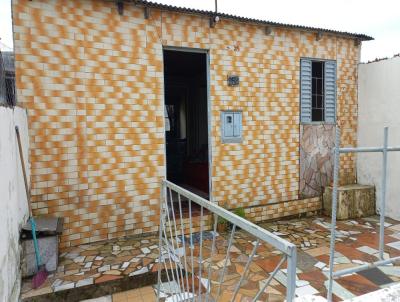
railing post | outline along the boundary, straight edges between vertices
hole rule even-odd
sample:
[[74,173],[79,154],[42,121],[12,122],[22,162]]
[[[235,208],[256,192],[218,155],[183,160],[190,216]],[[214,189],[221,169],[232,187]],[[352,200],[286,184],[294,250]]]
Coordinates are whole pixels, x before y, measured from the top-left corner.
[[163,213],[164,198],[165,184],[163,179],[161,182],[160,203],[160,209],[159,216],[160,214],[159,225],[159,247],[158,268],[158,272],[157,281],[158,279],[157,286],[157,302],[161,301],[160,300],[160,296],[161,278],[161,268],[162,248],[162,230],[163,226],[162,225],[163,221],[162,217]]
[[337,197],[339,177],[340,145],[340,128],[336,127],[335,141],[334,154],[334,159],[333,182],[333,187],[331,205],[332,216],[331,223],[331,227],[330,250],[329,269],[328,290],[327,299],[329,302],[332,301],[333,277],[334,256],[335,248],[335,236],[337,208]]
[[379,258],[384,261],[384,241],[385,217],[386,195],[386,191],[387,169],[387,159],[388,137],[388,127],[385,127],[384,130],[383,156],[382,163],[382,176],[381,189],[380,218],[380,222],[379,245]]
[[290,252],[287,258],[287,302],[290,302],[294,301],[295,296],[296,282],[296,273],[297,259],[297,255],[296,246],[291,246],[290,248]]

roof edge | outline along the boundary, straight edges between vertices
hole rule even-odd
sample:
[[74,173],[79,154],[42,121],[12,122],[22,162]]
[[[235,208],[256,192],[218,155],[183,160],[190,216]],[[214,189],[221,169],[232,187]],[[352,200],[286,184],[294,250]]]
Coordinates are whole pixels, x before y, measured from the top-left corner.
[[251,18],[238,16],[230,14],[210,11],[206,10],[195,9],[164,4],[151,1],[143,0],[130,0],[130,2],[147,7],[176,12],[186,13],[193,14],[198,14],[204,16],[212,17],[217,16],[221,18],[229,19],[238,21],[245,22],[274,27],[279,27],[284,28],[301,30],[315,32],[319,32],[341,36],[360,40],[361,41],[367,41],[374,40],[374,38],[368,35],[348,32],[334,30],[321,28],[298,25],[282,23]]

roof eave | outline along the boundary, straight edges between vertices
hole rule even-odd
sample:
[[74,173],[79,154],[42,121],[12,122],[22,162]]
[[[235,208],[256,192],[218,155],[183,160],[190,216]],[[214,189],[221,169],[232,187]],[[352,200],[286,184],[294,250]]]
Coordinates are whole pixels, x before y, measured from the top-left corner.
[[224,13],[217,13],[210,11],[181,7],[170,5],[144,0],[130,0],[130,2],[147,7],[176,12],[194,14],[211,17],[215,17],[217,15],[221,18],[229,19],[244,22],[274,27],[277,27],[298,30],[302,30],[312,32],[318,32],[340,36],[350,38],[356,39],[362,41],[367,41],[374,40],[374,38],[370,36],[363,34],[352,33],[320,28],[289,24],[256,19],[238,16],[233,15]]

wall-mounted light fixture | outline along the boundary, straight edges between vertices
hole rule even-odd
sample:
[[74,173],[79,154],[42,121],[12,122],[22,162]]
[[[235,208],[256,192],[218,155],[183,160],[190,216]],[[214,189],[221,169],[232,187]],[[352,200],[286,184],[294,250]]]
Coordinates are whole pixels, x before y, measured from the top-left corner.
[[220,17],[217,15],[210,17],[210,27],[213,28],[215,27],[216,23],[218,23],[220,21]]
[[227,80],[228,86],[239,86],[239,76],[237,75],[228,75]]
[[214,25],[220,21],[220,19],[218,15],[217,16],[218,12],[218,0],[215,0],[215,15],[210,18],[210,27],[213,28],[216,26]]

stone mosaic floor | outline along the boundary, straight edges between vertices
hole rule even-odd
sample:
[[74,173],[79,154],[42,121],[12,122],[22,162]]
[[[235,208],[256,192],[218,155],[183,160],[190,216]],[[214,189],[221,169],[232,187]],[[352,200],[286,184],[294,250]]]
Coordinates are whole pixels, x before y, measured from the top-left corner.
[[57,272],[51,274],[44,284],[38,289],[31,289],[31,280],[27,279],[23,281],[22,292],[22,299],[64,290],[121,279],[127,276],[134,276],[157,270],[154,266],[155,260],[158,256],[158,238],[154,236],[153,237],[112,240],[103,242],[84,245],[72,248],[60,255],[59,264]]
[[[86,245],[71,249],[61,257],[58,272],[51,276],[41,289],[31,290],[29,280],[24,281],[22,298],[92,284],[97,284],[129,276],[136,276],[157,270],[158,238],[151,237],[143,239],[126,239]],[[308,218],[266,223],[261,226],[298,245],[298,258],[296,295],[300,296],[309,294],[326,296],[326,284],[329,260],[329,219],[321,217]],[[338,222],[335,261],[335,270],[346,268],[377,260],[378,232],[377,216],[358,220]],[[367,293],[390,285],[400,281],[400,262],[397,266],[390,265],[346,276],[336,280],[334,284],[334,300],[337,301]],[[257,249],[257,253],[237,297],[236,301],[250,301],[262,286],[281,258],[281,254],[268,245],[263,244]],[[244,270],[248,257],[254,246],[254,238],[240,230],[236,234],[234,243],[230,251],[231,255],[222,287],[219,301],[229,301]],[[216,246],[217,251],[211,262],[211,296],[216,297],[227,248],[227,234],[217,237]],[[286,266],[284,265],[278,272],[271,284],[260,297],[259,301],[281,301],[285,300]],[[387,220],[385,235],[385,257],[400,256],[400,222]],[[203,259],[201,283],[197,278],[189,283],[190,291],[198,291],[199,286],[204,296],[207,286],[208,266],[211,247],[211,236],[207,236],[203,243]],[[179,284],[164,287],[163,298],[166,302],[177,300],[172,289]],[[188,271],[199,272],[199,262],[187,260]],[[196,260],[200,252],[197,244],[193,250],[187,249],[185,255],[189,256],[191,250]]]
[[[294,243],[298,246],[297,276],[298,280],[296,295],[310,294],[326,296],[326,289],[329,261],[330,226],[329,219],[320,217],[263,224],[262,226],[280,236]],[[370,217],[362,219],[338,222],[336,237],[334,271],[339,270],[377,261],[378,257],[379,224],[378,217]],[[389,265],[345,276],[335,280],[333,288],[335,302],[371,292],[391,285],[400,281],[400,262],[395,265]],[[385,258],[400,256],[400,222],[387,219],[385,233]]]
[[156,302],[156,297],[154,289],[150,286],[149,286],[138,289],[130,290],[115,294],[93,299],[86,300],[82,300],[82,302],[134,302],[132,301],[139,302]]

